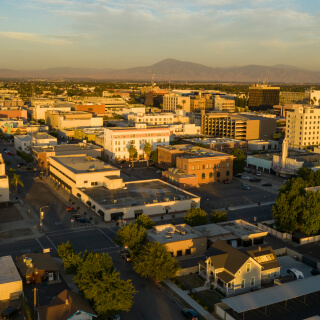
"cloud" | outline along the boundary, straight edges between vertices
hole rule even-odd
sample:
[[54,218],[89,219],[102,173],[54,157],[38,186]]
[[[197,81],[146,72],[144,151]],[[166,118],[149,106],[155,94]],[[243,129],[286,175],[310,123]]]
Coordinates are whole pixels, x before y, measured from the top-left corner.
[[0,36],[11,39],[22,41],[30,42],[48,45],[60,46],[67,45],[72,43],[71,37],[52,35],[43,35],[31,33],[11,32],[0,32]]

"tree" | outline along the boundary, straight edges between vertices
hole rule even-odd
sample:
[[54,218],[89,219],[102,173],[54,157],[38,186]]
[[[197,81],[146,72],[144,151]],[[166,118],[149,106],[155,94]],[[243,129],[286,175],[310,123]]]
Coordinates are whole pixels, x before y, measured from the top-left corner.
[[107,317],[119,311],[129,311],[133,303],[133,296],[136,292],[130,280],[125,281],[120,279],[120,274],[115,270],[111,259],[108,254],[104,253],[98,254],[100,253],[89,252],[82,264],[79,268],[76,275],[73,280],[78,286],[80,290],[89,301],[93,303],[94,308],[100,317]]
[[239,112],[239,108],[237,106],[234,111],[234,112],[238,113]]
[[182,110],[182,106],[178,104],[177,106],[176,104],[176,109],[178,110]]
[[235,175],[244,171],[244,168],[246,164],[245,158],[246,160],[246,155],[244,151],[238,148],[235,148],[231,150],[231,154],[236,158],[233,161],[233,174]]
[[76,274],[78,269],[81,265],[83,261],[83,257],[88,253],[86,251],[84,255],[81,254],[83,253],[76,254],[75,251],[69,242],[63,243],[59,246],[58,247],[57,253],[59,257],[63,260],[63,266],[67,274]]
[[153,151],[152,151],[150,156],[152,160],[153,163],[158,163],[158,149]]
[[153,148],[151,144],[152,143],[147,142],[144,144],[144,148],[143,148],[145,155],[146,153],[147,159],[147,166],[149,166],[149,162],[150,156],[153,150]]
[[141,214],[136,220],[136,223],[141,226],[142,226],[146,229],[151,229],[155,224],[155,223],[149,216],[145,214]]
[[212,212],[210,215],[210,219],[212,223],[224,222],[227,221],[227,213],[228,212],[224,211],[215,210],[213,214]]
[[166,279],[175,277],[177,272],[180,268],[178,261],[167,250],[166,246],[158,242],[151,242],[146,244],[138,254],[133,257],[134,266],[134,270],[143,277],[153,277],[158,281],[162,281]]
[[184,109],[186,102],[186,100],[182,100],[183,108]]
[[15,133],[17,135],[21,135],[21,133],[22,133],[20,129],[18,128]]
[[137,156],[137,150],[134,144],[132,142],[128,148],[129,156],[132,161],[132,169],[134,165],[134,160]]
[[315,192],[310,191],[306,193],[304,205],[302,211],[301,219],[300,223],[301,225],[300,230],[309,236],[311,234],[317,234],[320,229],[320,214],[319,216],[320,208],[320,193],[319,191]]
[[187,212],[184,216],[184,222],[191,226],[196,226],[203,225],[208,223],[208,214],[203,210],[199,208],[194,208],[187,210]]
[[117,232],[116,242],[123,246],[127,246],[130,250],[134,251],[138,250],[143,242],[144,242],[146,234],[146,228],[143,226],[136,223],[129,223],[129,224],[120,228]]
[[11,179],[10,184],[15,187],[16,196],[18,192],[18,186],[24,187],[24,184],[22,180],[21,181],[21,176],[15,173],[13,173],[13,175]]

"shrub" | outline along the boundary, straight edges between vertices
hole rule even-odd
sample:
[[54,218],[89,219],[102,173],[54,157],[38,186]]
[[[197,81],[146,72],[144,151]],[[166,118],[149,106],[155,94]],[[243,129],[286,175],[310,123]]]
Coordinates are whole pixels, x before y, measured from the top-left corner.
[[225,211],[221,211],[215,210],[213,214],[212,212],[210,215],[210,218],[212,223],[224,222],[227,221],[227,212]]

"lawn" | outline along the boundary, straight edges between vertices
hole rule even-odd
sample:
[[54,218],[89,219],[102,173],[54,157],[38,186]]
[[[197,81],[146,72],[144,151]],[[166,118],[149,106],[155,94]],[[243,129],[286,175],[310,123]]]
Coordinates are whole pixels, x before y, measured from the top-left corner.
[[190,288],[197,288],[203,286],[205,281],[198,275],[189,275],[187,276],[183,276],[178,278],[178,280],[184,287],[189,289]]

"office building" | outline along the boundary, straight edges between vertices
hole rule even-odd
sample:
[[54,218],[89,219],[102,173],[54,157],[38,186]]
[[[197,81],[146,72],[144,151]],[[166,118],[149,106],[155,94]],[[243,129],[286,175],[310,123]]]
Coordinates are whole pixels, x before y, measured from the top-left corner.
[[310,93],[308,92],[295,92],[285,91],[281,91],[280,94],[280,105],[285,106],[283,105],[290,104],[306,104],[310,102]]
[[163,110],[166,111],[175,112],[180,109],[186,111],[186,112],[190,112],[190,97],[182,94],[174,93],[170,93],[163,96]]
[[261,85],[257,84],[256,85],[249,87],[249,97],[248,106],[250,110],[260,110],[272,108],[275,105],[279,105],[280,91],[280,87],[271,87],[266,84]]
[[235,98],[231,96],[223,95],[214,95],[213,98],[213,107],[215,111],[226,112],[234,112],[235,110]]

